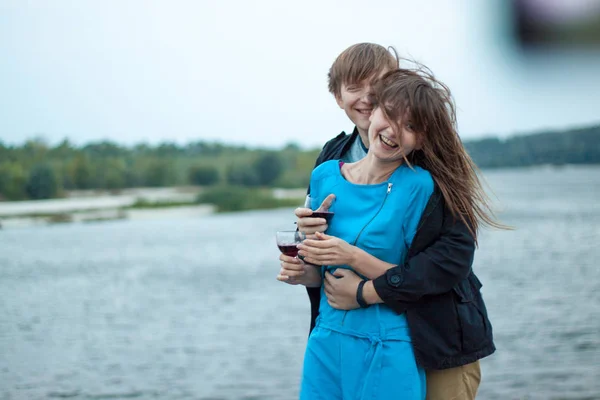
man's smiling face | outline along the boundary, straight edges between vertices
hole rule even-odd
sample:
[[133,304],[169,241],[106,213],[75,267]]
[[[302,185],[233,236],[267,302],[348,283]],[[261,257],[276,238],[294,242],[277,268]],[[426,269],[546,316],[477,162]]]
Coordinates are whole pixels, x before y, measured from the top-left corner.
[[371,101],[371,80],[367,80],[360,83],[352,84],[342,84],[340,94],[336,96],[337,103],[346,113],[349,118],[357,127],[361,131],[367,133],[370,123],[369,119],[373,108]]

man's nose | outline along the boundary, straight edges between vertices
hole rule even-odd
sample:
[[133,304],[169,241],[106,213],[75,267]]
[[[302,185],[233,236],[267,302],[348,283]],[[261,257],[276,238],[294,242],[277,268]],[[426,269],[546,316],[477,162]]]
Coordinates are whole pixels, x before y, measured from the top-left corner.
[[371,93],[371,91],[369,87],[368,89],[363,91],[361,94],[360,100],[363,102],[368,103],[370,103]]

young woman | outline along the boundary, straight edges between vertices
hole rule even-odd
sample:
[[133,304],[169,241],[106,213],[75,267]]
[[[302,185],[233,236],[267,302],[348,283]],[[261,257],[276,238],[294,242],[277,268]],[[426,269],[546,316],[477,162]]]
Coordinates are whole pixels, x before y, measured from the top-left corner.
[[[474,166],[456,133],[454,110],[449,90],[424,71],[398,70],[385,75],[375,87],[376,107],[373,112],[369,129],[370,151],[362,161],[344,164],[331,160],[316,168],[311,178],[311,196],[322,200],[331,194],[335,194],[334,216],[326,235],[317,234],[317,240],[308,240],[298,248],[307,262],[324,266],[321,270],[303,267],[302,274],[297,273],[299,261],[282,257],[281,281],[288,276],[307,286],[321,286],[323,292],[316,326],[308,341],[305,359],[301,398],[348,398],[352,395],[361,398],[425,398],[424,367],[450,368],[471,363],[494,352],[489,323],[479,291],[479,281],[471,272],[450,292],[437,282],[430,282],[427,289],[404,288],[396,306],[380,304],[385,296],[377,282],[382,279],[397,287],[401,287],[407,256],[414,255],[412,242],[418,229],[433,230],[443,224],[426,216],[442,219],[429,204],[437,191],[454,218],[460,219],[475,238],[479,221],[498,226],[491,217]],[[355,292],[359,308],[340,305],[337,280],[348,282]],[[454,304],[467,298],[477,308],[460,309]],[[471,328],[460,322],[462,317],[478,319]],[[433,276],[424,270],[421,277]],[[419,222],[427,221],[428,227]]]

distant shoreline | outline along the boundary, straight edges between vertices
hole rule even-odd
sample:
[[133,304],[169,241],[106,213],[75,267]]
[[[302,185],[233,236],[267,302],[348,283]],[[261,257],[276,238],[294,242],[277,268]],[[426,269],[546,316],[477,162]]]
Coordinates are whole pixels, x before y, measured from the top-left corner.
[[[124,190],[117,194],[111,194],[107,191],[92,191],[70,192],[66,198],[39,200],[0,202],[0,228],[10,228],[49,225],[63,223],[81,223],[124,220],[158,219],[184,217],[201,217],[217,212],[217,205],[211,204],[199,204],[196,200],[202,189],[186,187],[173,187],[171,188],[145,188]],[[276,199],[297,199],[300,206],[307,189],[271,189],[272,197]]]
[[[9,228],[50,225],[62,223],[83,223],[107,221],[176,218],[187,217],[194,218],[206,216],[219,212],[221,204],[213,204],[206,202],[198,202],[198,195],[211,189],[185,186],[181,187],[124,189],[118,193],[102,190],[93,190],[68,192],[65,198],[42,200],[12,201],[0,202],[0,228]],[[287,189],[275,188],[263,190],[274,202],[263,207],[252,206],[235,210],[224,211],[240,211],[286,207],[302,206],[306,192],[306,188]],[[565,169],[598,168],[600,164],[572,164],[558,165],[547,164],[533,166],[519,167],[481,168],[484,174],[506,173],[533,170],[561,171]],[[253,190],[247,189],[249,193]]]
[[[151,189],[161,191],[182,190],[172,199],[142,200],[137,208],[156,207],[156,202],[169,202],[179,206],[203,203],[215,204],[219,211],[236,211],[284,206],[286,202],[273,197],[271,191],[276,187],[295,188],[307,187],[312,169],[321,149],[303,150],[297,145],[290,144],[279,150],[257,149],[199,141],[181,145],[171,143],[125,146],[109,141],[94,142],[78,146],[66,140],[52,147],[40,139],[27,141],[20,146],[5,146],[0,140],[0,200],[16,201],[66,198],[75,190],[78,196],[97,197],[113,191],[122,194]],[[588,165],[600,165],[600,125],[591,127],[516,136],[507,139],[491,138],[465,141],[464,145],[474,162],[481,170],[545,166]],[[183,199],[187,187],[187,196],[197,196]]]

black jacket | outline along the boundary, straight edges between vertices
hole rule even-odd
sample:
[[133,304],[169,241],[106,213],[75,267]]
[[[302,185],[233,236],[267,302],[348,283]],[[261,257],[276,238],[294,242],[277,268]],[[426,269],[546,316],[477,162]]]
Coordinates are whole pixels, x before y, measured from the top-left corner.
[[[390,269],[383,275],[373,280],[374,288],[385,304],[399,313],[406,313],[416,359],[419,365],[427,369],[445,369],[468,364],[491,354],[495,351],[492,334],[492,329],[480,291],[481,283],[471,269],[475,247],[474,239],[464,223],[450,214],[437,185],[424,211],[404,265],[399,265]],[[325,144],[317,160],[316,165],[332,159],[340,159],[358,137],[356,128],[352,135],[342,133]],[[314,327],[320,303],[320,288],[307,288],[311,303],[311,331]]]

